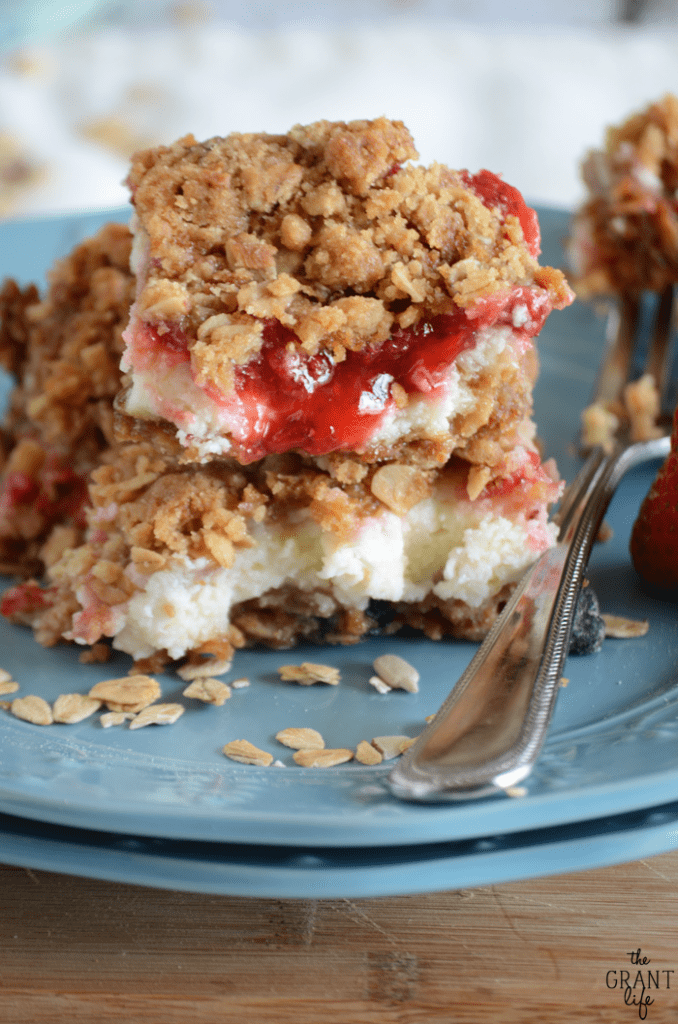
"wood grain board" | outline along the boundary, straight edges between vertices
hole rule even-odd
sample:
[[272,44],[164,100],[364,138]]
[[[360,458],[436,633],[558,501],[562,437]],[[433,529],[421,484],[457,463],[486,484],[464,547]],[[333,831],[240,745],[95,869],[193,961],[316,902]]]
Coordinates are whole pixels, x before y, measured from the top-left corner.
[[[467,1024],[562,1024],[569,1021],[618,1024],[645,1019],[652,1024],[674,1024],[678,1019],[678,855],[677,851],[624,865],[528,881],[426,895],[358,900],[294,900],[252,899],[171,892],[0,866],[0,1024],[108,1024],[113,1021],[147,1024]],[[627,971],[632,1001],[625,1005],[621,971]],[[640,949],[648,964],[632,965],[630,954]],[[642,995],[654,1001],[639,1007]]]

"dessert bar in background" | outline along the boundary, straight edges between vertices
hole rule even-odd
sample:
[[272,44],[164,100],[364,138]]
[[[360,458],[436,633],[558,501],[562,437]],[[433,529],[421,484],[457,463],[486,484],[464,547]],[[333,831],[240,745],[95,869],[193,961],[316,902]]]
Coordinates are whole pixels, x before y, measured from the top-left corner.
[[675,284],[678,278],[678,210],[675,202],[678,185],[678,97],[668,94],[620,124],[607,130],[604,148],[590,151],[582,164],[582,173],[589,197],[574,217],[569,249],[576,278],[577,294],[583,297],[605,294],[618,295],[624,292],[661,291],[665,286]]
[[[640,300],[643,292],[670,295],[678,281],[678,97],[668,94],[617,126],[608,128],[604,149],[591,151],[583,163],[583,176],[590,195],[574,218],[570,247],[578,292],[587,298],[607,294],[622,303]],[[633,563],[640,576],[653,586],[674,589],[678,586],[678,480],[676,476],[677,422],[675,418],[671,451],[641,507],[631,535],[630,547]],[[645,440],[663,433],[657,422],[660,412],[659,382],[647,373],[625,389],[623,403],[593,403],[583,413],[583,435],[585,443],[610,445],[620,422],[628,420],[632,439]]]

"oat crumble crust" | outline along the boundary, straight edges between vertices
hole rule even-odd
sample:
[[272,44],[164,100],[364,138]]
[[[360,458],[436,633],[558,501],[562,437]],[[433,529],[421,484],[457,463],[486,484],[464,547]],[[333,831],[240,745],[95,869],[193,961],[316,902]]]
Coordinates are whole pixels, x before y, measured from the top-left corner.
[[517,284],[536,284],[549,292],[555,305],[568,303],[570,293],[560,271],[540,267],[526,244],[518,217],[488,209],[457,172],[436,163],[428,168],[403,164],[418,157],[410,135],[403,123],[380,118],[373,121],[319,122],[306,127],[296,126],[286,135],[236,134],[199,143],[190,134],[172,145],[136,154],[128,180],[138,223],[148,239],[149,267],[144,271],[134,313],[161,333],[178,326],[186,335],[198,384],[213,383],[226,392],[232,389],[234,366],[246,363],[262,346],[262,321],[273,318],[294,332],[302,349],[313,355],[322,347],[339,363],[348,351],[386,340],[394,326],[411,327],[424,315],[450,313],[496,291]]
[[674,200],[678,183],[678,97],[668,94],[619,125],[608,128],[603,149],[591,151],[583,162],[582,172],[590,197],[575,216],[571,243],[577,263],[582,261],[573,285],[582,297],[600,294],[618,294],[625,291],[637,292],[646,289],[658,291],[678,281],[678,211]]
[[[228,460],[201,467],[170,465],[148,445],[139,444],[105,452],[102,465],[91,474],[89,515],[90,539],[69,549],[47,571],[48,585],[34,605],[23,603],[19,611],[6,617],[32,625],[38,642],[48,646],[68,637],[83,588],[93,597],[97,611],[89,617],[90,643],[98,641],[101,633],[109,633],[116,606],[123,606],[137,590],[144,588],[150,575],[167,567],[175,556],[206,557],[221,567],[233,566],[239,549],[252,545],[251,526],[268,518],[282,520],[305,509],[322,529],[349,536],[364,514],[372,514],[381,505],[371,492],[368,479],[336,487],[328,474],[304,463],[300,456],[273,457],[248,468]],[[225,633],[189,653],[188,665],[209,676],[213,657],[226,664],[236,649],[259,643],[286,650],[304,638],[342,644],[354,644],[377,625],[368,613],[342,605],[322,589],[310,594],[288,585],[233,607]],[[470,609],[463,601],[431,599],[414,605],[395,604],[394,630],[408,624],[437,639],[445,635],[475,640],[486,632],[511,588],[507,588],[480,608]],[[134,665],[138,672],[158,672],[169,660],[165,652],[157,652],[152,659]],[[421,474],[425,486],[432,486],[439,472],[455,472],[450,465],[445,470]]]

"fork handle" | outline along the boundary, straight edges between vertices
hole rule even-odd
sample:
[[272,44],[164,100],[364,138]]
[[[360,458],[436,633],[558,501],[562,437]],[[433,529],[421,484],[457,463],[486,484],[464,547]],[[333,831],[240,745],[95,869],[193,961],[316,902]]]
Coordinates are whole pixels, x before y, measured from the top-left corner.
[[529,774],[541,750],[554,708],[569,644],[574,613],[594,540],[617,485],[628,470],[639,463],[668,453],[670,440],[666,437],[617,449],[608,455],[597,448],[588,458],[563,499],[559,516],[560,531],[557,543],[541,555],[522,578],[507,605],[432,722],[389,774],[388,782],[395,796],[410,800],[433,801],[468,799],[491,795],[515,785]]

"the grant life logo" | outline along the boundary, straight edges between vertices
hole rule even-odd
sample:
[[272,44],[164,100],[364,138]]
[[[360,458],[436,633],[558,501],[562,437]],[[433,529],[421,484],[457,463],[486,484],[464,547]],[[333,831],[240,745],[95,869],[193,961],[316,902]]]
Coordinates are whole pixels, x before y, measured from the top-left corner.
[[641,947],[625,954],[629,957],[631,969],[609,970],[606,975],[606,985],[608,989],[618,990],[622,996],[625,1005],[637,1008],[639,1019],[644,1020],[648,1017],[648,1009],[655,1001],[657,991],[670,989],[671,977],[675,972],[674,970],[660,969],[653,970],[648,966],[651,962],[650,958],[642,955]]

